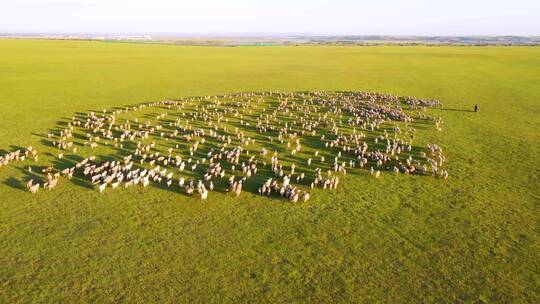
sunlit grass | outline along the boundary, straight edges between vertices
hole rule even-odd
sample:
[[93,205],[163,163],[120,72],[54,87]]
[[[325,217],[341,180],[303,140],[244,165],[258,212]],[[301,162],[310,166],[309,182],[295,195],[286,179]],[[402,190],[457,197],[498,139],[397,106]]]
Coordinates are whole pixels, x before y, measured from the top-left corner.
[[[294,205],[278,199],[268,199],[246,191],[239,198],[214,194],[205,202],[155,187],[119,189],[102,194],[73,182],[62,181],[54,191],[31,194],[18,184],[26,177],[27,162],[0,168],[0,277],[2,302],[117,302],[122,301],[159,302],[256,301],[371,302],[538,302],[536,265],[539,259],[538,216],[538,182],[540,106],[540,52],[538,48],[384,47],[281,47],[243,48],[195,47],[87,42],[0,40],[0,149],[10,151],[17,147],[35,146],[42,156],[39,166],[52,162],[58,151],[47,145],[44,133],[78,113],[156,100],[251,91],[363,90],[441,99],[445,107],[430,112],[446,121],[440,133],[430,126],[417,129],[416,145],[439,142],[445,150],[450,177],[447,181],[421,176],[386,175],[375,181],[366,170],[348,175],[337,191],[316,193],[309,202]],[[480,113],[469,112],[475,103],[480,104]]]

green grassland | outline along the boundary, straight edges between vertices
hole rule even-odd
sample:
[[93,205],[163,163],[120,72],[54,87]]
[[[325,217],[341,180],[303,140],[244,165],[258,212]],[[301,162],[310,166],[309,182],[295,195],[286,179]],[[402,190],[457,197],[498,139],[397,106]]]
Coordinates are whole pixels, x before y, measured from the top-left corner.
[[[439,178],[385,174],[374,180],[365,169],[348,175],[335,191],[313,191],[311,201],[295,204],[259,196],[255,191],[245,191],[239,198],[219,193],[212,194],[206,202],[160,187],[117,189],[101,194],[83,183],[62,179],[57,189],[32,194],[23,189],[29,162],[15,162],[0,170],[0,302],[292,302],[529,303],[540,302],[539,174],[540,152],[540,48],[530,47],[204,47],[75,41],[0,40],[0,152],[33,145],[40,153],[39,165],[66,166],[53,157],[59,152],[48,144],[46,133],[79,114],[158,100],[253,91],[371,91],[440,99],[445,106],[429,110],[430,115],[444,119],[442,132],[431,126],[417,126],[416,146],[434,142],[444,147],[450,177],[445,181]],[[480,113],[470,112],[474,103],[480,104]],[[109,155],[105,148],[94,152]]]

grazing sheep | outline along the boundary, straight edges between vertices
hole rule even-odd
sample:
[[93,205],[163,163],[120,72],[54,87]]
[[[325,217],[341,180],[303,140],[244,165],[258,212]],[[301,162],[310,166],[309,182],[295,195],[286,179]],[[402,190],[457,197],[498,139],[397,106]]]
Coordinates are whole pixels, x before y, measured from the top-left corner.
[[38,192],[40,185],[41,184],[36,184],[32,185],[28,188],[30,192],[34,194]]
[[238,196],[241,194],[242,188],[242,182],[240,182],[236,185],[235,189],[235,193],[237,197]]
[[[431,118],[423,112],[426,108],[440,106],[440,101],[365,92],[307,92],[301,93],[261,92],[187,98],[179,101],[160,101],[106,111],[90,112],[84,118],[74,118],[59,130],[47,134],[54,147],[60,149],[57,158],[63,160],[65,151],[77,152],[73,138],[85,138],[84,146],[94,149],[101,145],[126,151],[132,148],[131,154],[118,161],[97,161],[95,156],[84,159],[71,167],[60,170],[50,167],[43,170],[48,179],[41,187],[51,190],[58,184],[59,176],[70,178],[77,174],[93,183],[102,194],[109,184],[113,190],[123,183],[126,188],[135,185],[146,187],[152,182],[166,184],[169,188],[173,183],[173,169],[183,171],[188,164],[192,174],[198,175],[197,168],[205,170],[196,187],[192,180],[187,186],[184,178],[179,176],[178,183],[190,196],[196,191],[204,201],[210,191],[214,191],[214,178],[230,178],[226,191],[239,196],[247,180],[261,180],[261,172],[271,172],[277,179],[263,177],[258,192],[262,195],[270,195],[272,191],[279,192],[280,196],[292,202],[309,200],[310,194],[302,189],[302,185],[295,187],[292,182],[300,184],[307,178],[311,189],[319,187],[325,190],[337,189],[339,176],[369,167],[370,174],[379,179],[381,170],[392,171],[396,174],[430,174],[447,180],[448,174],[445,168],[446,159],[440,146],[430,143],[422,150],[411,154],[415,129],[410,126],[414,119],[431,119],[438,130],[442,130],[443,122],[440,118]],[[38,160],[37,150],[32,147],[0,155],[0,168],[14,161]],[[119,115],[152,108],[161,111],[152,118],[127,120]],[[323,156],[317,150],[312,154],[300,143],[308,136],[310,144],[325,148]],[[226,176],[224,167],[242,170],[239,181],[234,175]],[[321,163],[314,173],[300,166],[305,163],[310,168],[318,157]],[[34,194],[40,186],[30,179],[26,187]],[[230,118],[251,132],[236,127],[230,131]],[[285,161],[290,163],[290,171],[278,154],[279,149],[285,150]],[[182,143],[187,144],[185,153],[190,155],[184,160],[181,153]],[[297,160],[303,154],[310,156],[305,162]],[[252,130],[261,136],[257,137],[251,134]],[[253,144],[263,145],[259,150]],[[32,172],[32,166],[27,166],[28,172]],[[326,156],[332,161],[325,164]],[[264,141],[271,143],[271,149]],[[257,165],[262,162],[264,169]],[[252,153],[256,148],[260,153]]]

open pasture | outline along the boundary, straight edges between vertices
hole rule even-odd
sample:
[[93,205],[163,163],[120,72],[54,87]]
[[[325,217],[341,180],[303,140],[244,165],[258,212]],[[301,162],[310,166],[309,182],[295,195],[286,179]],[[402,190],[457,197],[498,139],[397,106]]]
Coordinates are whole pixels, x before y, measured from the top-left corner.
[[[540,58],[539,48],[381,47],[268,47],[246,48],[195,47],[88,42],[0,40],[0,155],[30,146],[40,156],[0,166],[0,266],[1,298],[2,302],[57,301],[84,302],[153,301],[292,301],[343,302],[538,302],[538,149]],[[105,175],[93,185],[91,174],[85,176],[83,160],[92,156],[91,165],[115,164],[132,165],[130,170],[160,168],[147,188],[140,185],[125,188],[127,178],[113,188],[119,176],[105,183]],[[198,184],[220,155],[225,176],[204,180],[204,191],[215,181],[214,189],[203,202]],[[279,193],[289,173],[291,186],[310,197],[295,203]],[[426,145],[434,143],[444,151],[444,165],[434,173],[426,157],[435,159]],[[396,95],[441,100],[444,105],[424,108]],[[337,189],[310,184],[320,176],[321,180],[339,177]],[[269,195],[259,193],[270,177],[279,183]],[[241,193],[237,197],[228,177],[238,183],[249,174]],[[371,157],[377,150],[400,157],[381,161]],[[42,185],[35,195],[26,189],[29,180]],[[395,94],[362,96],[357,90]],[[52,180],[59,180],[50,192],[41,187]],[[356,149],[364,142],[369,146],[364,155]],[[480,113],[471,112],[474,103],[480,104]],[[193,198],[186,194],[193,180]]]

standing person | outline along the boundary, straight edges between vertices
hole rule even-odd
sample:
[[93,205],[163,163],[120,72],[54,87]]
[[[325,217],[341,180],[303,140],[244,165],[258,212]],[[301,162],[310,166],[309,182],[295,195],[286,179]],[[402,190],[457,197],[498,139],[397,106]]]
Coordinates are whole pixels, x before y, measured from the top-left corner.
[[476,103],[474,106],[474,112],[478,112],[478,106]]

